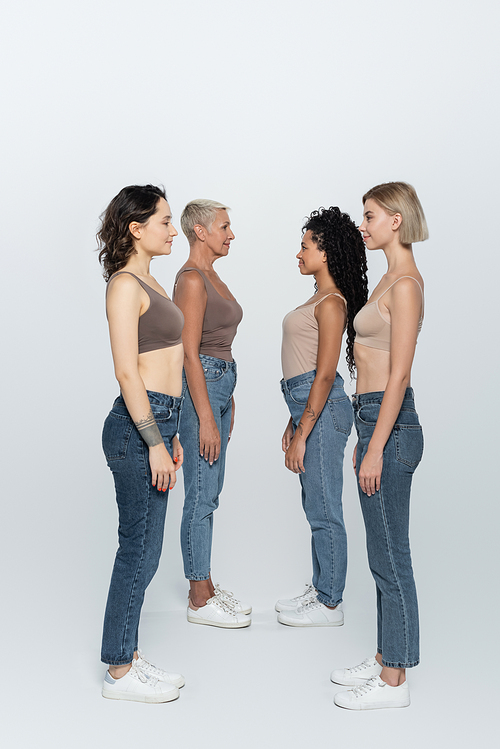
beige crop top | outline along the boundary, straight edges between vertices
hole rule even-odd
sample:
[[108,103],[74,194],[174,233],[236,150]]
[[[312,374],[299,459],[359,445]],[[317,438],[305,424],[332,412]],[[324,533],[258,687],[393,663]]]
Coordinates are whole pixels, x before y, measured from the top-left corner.
[[375,301],[365,305],[356,315],[353,322],[356,333],[355,343],[390,352],[391,324],[390,320],[386,319],[379,308],[378,302],[393,285],[403,278],[412,278],[418,285],[422,295],[422,308],[418,328],[418,332],[420,332],[422,325],[424,309],[424,297],[422,288],[417,280],[410,276],[402,276],[389,286],[383,294],[379,297]]
[[347,301],[339,294],[331,292],[315,302],[298,307],[287,314],[283,321],[282,348],[281,352],[283,376],[285,380],[316,369],[317,364],[318,342],[319,338],[318,323],[314,314],[315,307],[328,297],[333,295],[341,298],[347,307]]
[[124,273],[133,276],[149,296],[150,304],[147,310],[139,317],[138,328],[138,354],[175,346],[182,342],[182,331],[184,323],[184,317],[182,311],[169,299],[165,297],[133,274],[127,271],[119,271],[112,276],[107,286],[106,294],[110,284],[115,277]]

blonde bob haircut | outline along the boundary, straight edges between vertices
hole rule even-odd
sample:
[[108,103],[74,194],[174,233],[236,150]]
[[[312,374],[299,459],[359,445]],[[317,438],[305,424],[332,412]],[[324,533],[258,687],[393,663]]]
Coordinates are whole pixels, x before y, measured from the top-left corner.
[[425,217],[422,207],[416,192],[412,185],[404,182],[389,182],[372,187],[363,197],[363,205],[369,198],[375,201],[390,215],[401,214],[402,220],[399,230],[399,237],[402,244],[407,245],[428,239],[429,234]]
[[191,245],[197,239],[196,234],[193,227],[198,224],[202,226],[209,231],[217,216],[217,211],[222,210],[230,210],[227,206],[215,201],[206,199],[196,199],[189,202],[185,207],[181,215],[180,221],[182,230]]

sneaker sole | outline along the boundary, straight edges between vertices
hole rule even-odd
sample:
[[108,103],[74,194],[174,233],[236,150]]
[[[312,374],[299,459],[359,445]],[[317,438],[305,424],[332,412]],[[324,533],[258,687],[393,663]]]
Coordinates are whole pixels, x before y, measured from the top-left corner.
[[345,705],[337,703],[334,698],[335,705],[341,708],[351,710],[356,710],[360,711],[365,710],[379,709],[392,708],[402,708],[407,707],[411,704],[409,699],[408,702],[402,704],[401,702],[391,702],[377,703],[365,705],[359,705],[353,704]]
[[178,691],[166,694],[143,695],[126,692],[117,692],[105,691],[103,688],[102,692],[102,696],[107,699],[139,702],[143,703],[156,704],[168,702],[178,699],[180,695]]
[[242,628],[250,626],[251,620],[243,622],[230,623],[228,622],[219,622],[212,620],[208,620],[197,618],[191,618],[188,613],[187,619],[189,623],[200,624],[209,626],[213,626],[221,628]]
[[308,623],[288,622],[282,621],[278,616],[278,622],[286,626],[299,627],[303,628],[306,627],[338,627],[344,625],[344,621],[339,622],[327,623]]

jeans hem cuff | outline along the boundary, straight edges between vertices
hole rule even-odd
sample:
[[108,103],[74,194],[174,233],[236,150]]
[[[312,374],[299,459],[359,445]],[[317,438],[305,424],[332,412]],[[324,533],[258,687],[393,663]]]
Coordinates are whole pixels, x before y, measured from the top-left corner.
[[324,605],[328,606],[329,607],[335,607],[341,604],[343,599],[341,598],[336,601],[330,600],[318,593],[317,596],[317,600]]
[[407,663],[395,662],[386,662],[382,657],[382,662],[383,666],[391,668],[397,668],[402,669],[411,668],[419,665],[419,660]]
[[101,655],[101,662],[106,665],[117,666],[121,666],[131,664],[133,660],[133,653],[130,659],[116,659],[112,658],[108,659]]

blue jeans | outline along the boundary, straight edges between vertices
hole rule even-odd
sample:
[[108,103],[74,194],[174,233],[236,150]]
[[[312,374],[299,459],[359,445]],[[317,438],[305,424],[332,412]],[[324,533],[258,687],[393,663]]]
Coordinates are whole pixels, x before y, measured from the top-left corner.
[[[113,474],[119,515],[118,539],[119,543],[111,579],[104,620],[101,660],[106,664],[119,665],[130,663],[138,646],[138,627],[145,591],[157,570],[162,547],[168,492],[158,491],[152,484],[152,477],[149,463],[149,450],[130,417],[123,398],[118,396],[104,424],[102,441],[107,463]],[[153,414],[168,451],[172,454],[172,439],[177,431],[179,411],[182,399],[147,390]]]
[[[307,440],[304,461],[305,472],[299,475],[302,491],[302,504],[312,532],[312,542],[313,585],[318,591],[317,597],[320,602],[329,606],[337,606],[342,600],[347,568],[347,541],[342,508],[343,462],[345,447],[353,424],[353,414],[351,404],[343,388],[343,378],[337,374],[326,403]],[[316,373],[314,370],[281,382],[282,391],[296,429],[304,411]]]
[[219,496],[223,487],[225,468],[225,460],[230,428],[232,405],[232,396],[236,383],[236,363],[205,355],[199,355],[205,376],[209,400],[221,440],[220,456],[212,465],[200,455],[199,430],[200,422],[190,394],[185,375],[183,377],[183,390],[184,400],[179,425],[179,437],[184,450],[183,472],[185,492],[185,497],[181,527],[181,544],[184,566],[185,577],[189,580],[199,581],[208,579],[210,574],[213,522],[213,513],[219,505]]
[[[377,598],[377,647],[385,666],[396,668],[409,668],[419,664],[419,630],[417,598],[412,566],[409,542],[409,526],[410,492],[413,474],[423,455],[423,436],[415,406],[412,388],[407,388],[400,412],[384,449],[380,490],[369,497],[358,488],[366,531],[369,566],[376,584]],[[375,428],[384,392],[369,392],[353,396],[356,428],[358,433],[357,464],[357,476]]]

